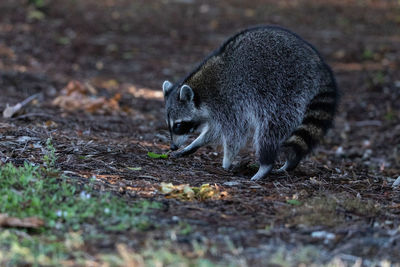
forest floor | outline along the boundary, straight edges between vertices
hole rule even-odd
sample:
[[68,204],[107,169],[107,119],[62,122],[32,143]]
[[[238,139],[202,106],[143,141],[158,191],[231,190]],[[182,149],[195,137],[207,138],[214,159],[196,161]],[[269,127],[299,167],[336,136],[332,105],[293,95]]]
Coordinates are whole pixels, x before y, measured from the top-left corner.
[[[400,188],[395,181],[400,175],[400,7],[399,1],[336,0],[320,1],[274,1],[270,0],[242,1],[151,0],[141,1],[116,0],[54,1],[1,0],[0,8],[0,111],[35,94],[35,99],[10,118],[0,118],[0,184],[3,188],[0,206],[0,215],[16,218],[37,218],[41,223],[28,226],[0,222],[0,262],[18,265],[24,264],[86,266],[198,265],[267,266],[327,265],[334,266],[400,266]],[[168,153],[169,143],[161,85],[164,80],[176,81],[226,38],[241,29],[255,24],[278,24],[293,30],[317,47],[335,73],[342,97],[335,124],[323,143],[293,171],[286,174],[273,174],[258,183],[249,180],[256,171],[254,153],[251,149],[244,150],[237,159],[238,165],[231,171],[222,170],[222,148],[206,147],[192,155],[178,159],[149,157],[147,152]],[[26,184],[19,179],[30,177]]]

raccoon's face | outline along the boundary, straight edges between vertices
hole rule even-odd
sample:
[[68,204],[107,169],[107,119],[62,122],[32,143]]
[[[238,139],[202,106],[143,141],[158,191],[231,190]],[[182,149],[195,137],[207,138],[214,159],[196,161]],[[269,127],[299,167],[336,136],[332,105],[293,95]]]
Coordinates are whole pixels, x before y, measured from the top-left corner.
[[179,88],[173,85],[168,81],[163,82],[163,89],[166,108],[166,121],[168,125],[171,137],[171,150],[176,150],[185,143],[191,133],[195,132],[201,125],[202,121],[198,110],[195,105],[193,100],[194,96],[194,92],[188,85],[184,85]]

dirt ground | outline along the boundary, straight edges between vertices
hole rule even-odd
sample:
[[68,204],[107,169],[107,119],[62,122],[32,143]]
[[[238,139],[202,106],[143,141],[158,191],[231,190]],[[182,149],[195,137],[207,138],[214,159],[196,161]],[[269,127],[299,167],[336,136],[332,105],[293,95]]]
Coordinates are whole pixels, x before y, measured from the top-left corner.
[[[11,162],[20,166],[25,160],[40,161],[39,151],[32,143],[51,137],[58,154],[57,166],[72,179],[84,180],[95,175],[102,185],[102,190],[109,190],[132,200],[144,198],[163,203],[163,208],[152,215],[160,224],[159,228],[139,233],[122,233],[102,244],[92,244],[87,251],[112,249],[116,243],[126,241],[135,250],[150,240],[170,240],[175,248],[191,255],[194,240],[210,249],[203,256],[216,261],[233,259],[249,266],[262,266],[274,256],[308,262],[328,262],[336,259],[344,264],[372,265],[383,260],[400,263],[400,188],[391,186],[400,173],[400,5],[398,1],[349,0],[243,1],[150,0],[144,1],[115,0],[49,1],[38,7],[21,0],[1,0],[0,8],[0,110],[4,110],[7,103],[13,105],[39,92],[37,99],[25,107],[23,112],[10,119],[0,118],[0,158],[2,163]],[[221,148],[206,147],[187,157],[176,159],[154,159],[147,156],[147,152],[166,153],[169,148],[169,138],[165,120],[161,84],[166,78],[175,82],[226,38],[242,28],[259,24],[279,24],[294,31],[316,46],[334,71],[342,96],[334,128],[329,132],[324,142],[291,173],[272,176],[255,184],[249,179],[256,171],[253,150],[244,150],[237,159],[239,165],[232,171],[223,171]],[[161,182],[199,186],[206,183],[219,186],[227,194],[219,200],[190,201],[168,198],[158,190]],[[76,81],[91,94],[87,99],[98,99],[100,104],[91,108],[53,102],[71,81]],[[170,230],[180,222],[190,225],[191,231],[183,235],[172,235]],[[219,253],[211,253],[214,246]]]

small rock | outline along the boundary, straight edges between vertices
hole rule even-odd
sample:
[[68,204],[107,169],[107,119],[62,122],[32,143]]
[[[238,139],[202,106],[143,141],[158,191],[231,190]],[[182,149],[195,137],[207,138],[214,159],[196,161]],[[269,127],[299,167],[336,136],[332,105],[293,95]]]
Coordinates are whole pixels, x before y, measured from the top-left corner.
[[370,140],[364,140],[363,143],[363,147],[365,147],[366,148],[371,146],[371,144]]
[[362,154],[362,159],[366,159],[370,158],[373,152],[371,149],[366,149],[363,155]]
[[344,155],[344,151],[342,146],[339,146],[336,151],[335,153],[337,156],[341,156]]
[[202,4],[199,9],[200,13],[204,14],[209,12],[210,10],[210,6],[206,4]]
[[173,75],[172,74],[172,70],[169,68],[163,68],[162,71],[163,74],[167,76]]
[[316,231],[311,233],[311,236],[315,238],[331,240],[335,238],[335,234],[324,231]]

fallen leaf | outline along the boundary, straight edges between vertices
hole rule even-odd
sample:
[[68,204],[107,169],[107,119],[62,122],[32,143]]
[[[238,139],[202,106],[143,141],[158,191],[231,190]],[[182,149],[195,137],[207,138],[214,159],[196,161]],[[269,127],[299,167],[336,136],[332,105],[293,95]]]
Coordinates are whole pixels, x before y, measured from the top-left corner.
[[35,20],[40,21],[44,19],[45,19],[45,15],[42,11],[35,9],[34,9],[28,12],[28,20]]
[[106,80],[103,84],[104,87],[108,89],[114,89],[118,88],[119,84],[117,80],[113,79],[107,81]]
[[80,111],[82,110],[92,114],[114,114],[121,111],[119,103],[121,99],[121,94],[119,93],[115,94],[112,98],[108,98],[101,96],[97,96],[97,90],[93,86],[88,83],[84,84],[78,81],[73,80],[68,83],[66,87],[62,89],[61,94],[53,100],[52,104],[61,108],[68,111]]
[[11,227],[30,228],[38,228],[44,225],[44,221],[36,217],[18,218],[14,217],[10,217],[6,214],[0,214],[0,227]]
[[167,198],[174,198],[182,200],[187,200],[191,201],[195,200],[204,201],[202,200],[212,199],[214,200],[223,198],[227,196],[227,192],[221,192],[220,188],[216,185],[211,186],[208,184],[204,184],[199,187],[192,187],[188,184],[174,185],[171,183],[166,183],[162,182],[160,185],[160,189],[161,193],[165,194]]
[[185,193],[186,195],[189,199],[193,199],[195,196],[195,194],[193,190],[189,185],[185,185],[183,191],[184,195]]
[[44,124],[46,128],[56,128],[58,126],[57,123],[51,120],[47,120]]
[[160,189],[162,193],[167,194],[171,193],[174,189],[174,187],[172,183],[166,183],[162,182],[160,186]]
[[159,154],[152,152],[148,152],[147,155],[151,158],[159,159],[158,158],[166,159],[168,158],[168,154]]
[[286,203],[297,206],[302,204],[303,203],[298,200],[294,199],[290,199],[285,201],[288,202]]

